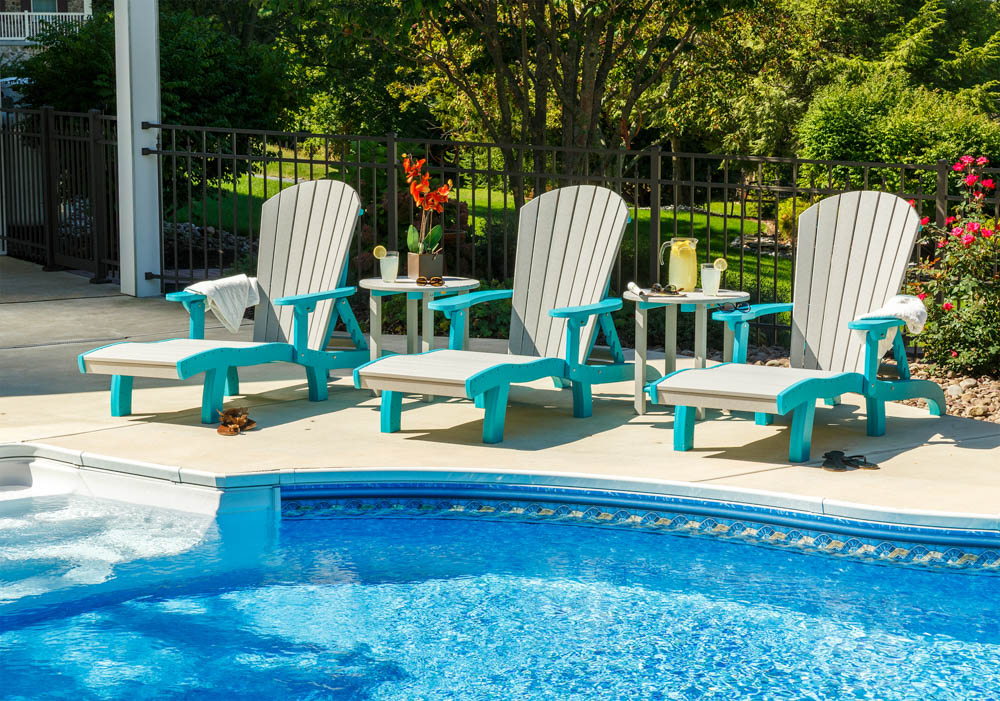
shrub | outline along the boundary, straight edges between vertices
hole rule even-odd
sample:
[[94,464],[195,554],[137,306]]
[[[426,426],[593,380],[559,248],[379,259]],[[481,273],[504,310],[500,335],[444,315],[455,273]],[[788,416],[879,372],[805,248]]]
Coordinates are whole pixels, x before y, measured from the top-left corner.
[[1000,363],[1000,278],[996,271],[998,248],[996,231],[998,223],[984,214],[984,201],[988,192],[995,188],[992,178],[984,177],[981,169],[988,159],[963,156],[954,166],[964,198],[942,229],[925,219],[921,261],[911,274],[908,289],[925,301],[928,307],[928,324],[918,340],[928,360],[943,369],[976,374],[995,372]]
[[792,240],[797,230],[797,222],[798,218],[804,211],[810,207],[812,203],[808,199],[802,198],[788,198],[780,202],[778,207],[777,218],[777,229],[779,240],[786,242]]

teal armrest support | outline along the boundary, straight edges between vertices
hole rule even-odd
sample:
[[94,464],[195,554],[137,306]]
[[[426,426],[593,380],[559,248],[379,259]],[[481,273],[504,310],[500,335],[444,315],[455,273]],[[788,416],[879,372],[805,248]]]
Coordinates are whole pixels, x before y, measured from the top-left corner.
[[308,315],[313,312],[320,301],[344,298],[356,293],[356,287],[341,287],[332,290],[282,297],[273,301],[276,306],[293,306],[293,326],[292,341],[296,352],[296,356],[308,354]]
[[429,309],[442,312],[449,316],[452,312],[466,309],[477,304],[489,301],[512,298],[513,290],[485,290],[432,301],[428,304]]
[[607,298],[597,303],[586,305],[550,309],[548,313],[552,317],[556,318],[577,319],[585,319],[590,316],[600,314],[610,313],[621,309],[623,305],[622,300],[618,298]]
[[793,307],[793,303],[771,303],[767,304],[761,304],[752,306],[750,310],[744,312],[738,311],[721,311],[713,313],[713,319],[725,322],[732,326],[737,323],[742,322],[747,322],[768,315],[792,311]]
[[205,307],[205,303],[206,299],[205,295],[184,291],[169,293],[165,296],[166,301],[180,302],[189,313],[189,338],[194,339],[204,339]]
[[356,292],[356,286],[336,288],[332,290],[282,297],[273,301],[274,305],[279,306],[291,306],[314,305],[320,301],[350,296]]

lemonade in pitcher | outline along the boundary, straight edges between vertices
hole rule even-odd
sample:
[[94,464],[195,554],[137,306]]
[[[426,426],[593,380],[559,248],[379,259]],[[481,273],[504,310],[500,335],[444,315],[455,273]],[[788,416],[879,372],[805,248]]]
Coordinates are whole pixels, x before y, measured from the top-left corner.
[[673,238],[669,241],[670,253],[668,275],[668,282],[680,291],[692,291],[696,288],[698,275],[698,268],[696,247],[697,243],[697,238]]

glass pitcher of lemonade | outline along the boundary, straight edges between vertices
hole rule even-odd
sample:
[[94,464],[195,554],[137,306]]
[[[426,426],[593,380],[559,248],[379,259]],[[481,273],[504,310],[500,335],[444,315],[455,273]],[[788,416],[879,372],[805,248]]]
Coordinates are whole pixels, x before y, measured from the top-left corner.
[[663,247],[670,246],[670,252],[668,274],[668,283],[673,286],[679,291],[692,291],[696,288],[698,275],[697,246],[697,238],[672,238]]

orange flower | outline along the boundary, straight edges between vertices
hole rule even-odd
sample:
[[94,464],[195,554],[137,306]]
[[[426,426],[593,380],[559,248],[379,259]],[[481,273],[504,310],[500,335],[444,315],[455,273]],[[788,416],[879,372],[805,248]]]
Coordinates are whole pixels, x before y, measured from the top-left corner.
[[426,162],[426,159],[421,159],[412,164],[410,158],[410,157],[404,154],[403,161],[403,165],[407,183],[413,182],[420,174],[420,172]]
[[413,198],[415,203],[418,207],[423,206],[424,195],[430,191],[429,180],[429,175],[425,173],[420,180],[414,179],[407,179],[410,184],[410,193]]

